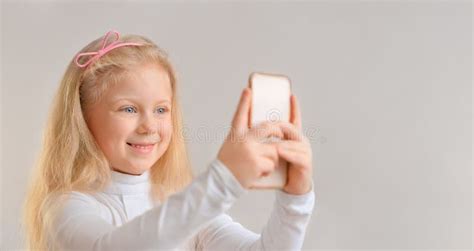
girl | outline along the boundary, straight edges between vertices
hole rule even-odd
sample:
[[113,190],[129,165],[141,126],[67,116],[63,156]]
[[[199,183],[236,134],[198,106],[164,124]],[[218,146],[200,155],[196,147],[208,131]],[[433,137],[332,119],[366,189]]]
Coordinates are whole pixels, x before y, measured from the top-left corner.
[[[304,239],[305,230],[313,209],[314,201],[310,142],[302,135],[300,115],[296,97],[292,97],[292,123],[263,123],[252,129],[247,127],[251,93],[245,88],[232,122],[232,127],[216,158],[205,172],[193,179],[182,134],[182,126],[175,73],[165,53],[150,40],[142,36],[130,35],[120,38],[118,32],[112,31],[86,46],[69,65],[56,95],[45,133],[43,148],[26,198],[24,222],[26,226],[29,247],[33,249],[63,250],[67,249],[88,250],[135,250],[154,249],[219,250],[238,249],[253,250],[300,249]],[[276,199],[269,219],[261,234],[252,233],[224,213],[258,178],[271,173],[279,158],[289,161],[288,184],[281,190],[276,191]],[[274,136],[286,139],[278,143],[263,143],[264,138]],[[110,42],[111,34],[116,39]]]

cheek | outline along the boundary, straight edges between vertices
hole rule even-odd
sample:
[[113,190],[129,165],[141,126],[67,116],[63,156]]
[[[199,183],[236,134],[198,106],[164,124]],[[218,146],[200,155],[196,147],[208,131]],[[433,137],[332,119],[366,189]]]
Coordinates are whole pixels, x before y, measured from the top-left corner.
[[90,124],[90,129],[95,139],[102,150],[107,155],[111,155],[117,149],[117,145],[121,142],[123,142],[133,129],[133,123],[130,123],[130,121],[111,118],[107,118],[105,115],[101,118],[97,118],[94,122]]
[[113,142],[121,141],[125,140],[128,135],[132,132],[134,127],[125,121],[117,121],[110,123],[102,128],[103,134],[107,136],[108,140],[108,141]]
[[157,157],[158,158],[160,158],[169,147],[173,132],[173,127],[171,123],[161,123],[160,126],[158,133],[160,136],[161,140],[158,147],[156,151]]
[[159,133],[163,144],[164,143],[169,144],[170,141],[173,133],[173,127],[171,121],[167,121],[166,123],[161,124],[160,128],[160,132]]

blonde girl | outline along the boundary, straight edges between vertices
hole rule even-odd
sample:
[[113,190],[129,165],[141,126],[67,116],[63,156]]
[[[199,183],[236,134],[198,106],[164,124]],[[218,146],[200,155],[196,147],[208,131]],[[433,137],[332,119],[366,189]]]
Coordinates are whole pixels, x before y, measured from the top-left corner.
[[[110,31],[104,36],[93,41],[81,50],[69,64],[63,77],[53,103],[46,128],[40,157],[32,175],[24,209],[24,223],[29,249],[56,250],[218,250],[238,249],[251,250],[301,249],[307,225],[314,207],[314,195],[312,183],[312,161],[310,144],[301,132],[301,120],[296,97],[292,96],[292,123],[263,123],[255,128],[247,128],[251,90],[244,89],[228,135],[216,157],[202,174],[193,178],[182,133],[182,123],[177,91],[178,85],[175,72],[165,52],[149,39],[138,35],[121,36],[115,31]],[[226,212],[232,205],[258,178],[272,172],[279,158],[289,161],[288,182],[282,190],[277,190],[273,210],[261,234],[252,232],[233,220]],[[263,138],[274,136],[286,139],[278,143],[263,143]]]

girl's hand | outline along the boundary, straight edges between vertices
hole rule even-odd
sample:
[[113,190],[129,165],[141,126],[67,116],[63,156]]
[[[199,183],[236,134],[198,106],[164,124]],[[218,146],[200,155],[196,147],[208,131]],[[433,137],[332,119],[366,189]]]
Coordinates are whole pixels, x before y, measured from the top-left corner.
[[278,161],[278,152],[276,145],[264,143],[264,139],[272,136],[280,138],[284,138],[280,123],[265,122],[249,129],[249,114],[251,102],[251,89],[245,88],[243,92],[236,112],[233,119],[231,129],[218,154],[218,159],[228,167],[243,187],[248,188],[260,178],[269,174],[273,171]]
[[291,95],[291,107],[292,113],[291,123],[282,124],[281,128],[283,131],[285,140],[277,143],[277,147],[279,156],[288,162],[288,173],[287,184],[284,186],[283,191],[290,194],[299,195],[307,193],[311,190],[312,180],[312,155],[311,146],[309,140],[303,135],[302,130],[301,115],[299,105],[295,95]]

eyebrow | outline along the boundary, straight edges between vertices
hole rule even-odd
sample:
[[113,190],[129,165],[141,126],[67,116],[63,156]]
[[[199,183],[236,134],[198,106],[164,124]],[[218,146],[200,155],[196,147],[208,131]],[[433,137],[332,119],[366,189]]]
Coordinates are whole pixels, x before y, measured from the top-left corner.
[[[113,99],[112,103],[115,104],[121,101],[130,101],[135,103],[140,99],[135,99],[132,97],[118,97],[120,98]],[[167,99],[160,99],[162,100],[158,100],[154,103],[159,104],[161,104],[166,103],[171,104],[171,101]]]

